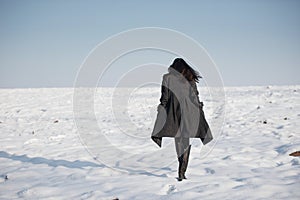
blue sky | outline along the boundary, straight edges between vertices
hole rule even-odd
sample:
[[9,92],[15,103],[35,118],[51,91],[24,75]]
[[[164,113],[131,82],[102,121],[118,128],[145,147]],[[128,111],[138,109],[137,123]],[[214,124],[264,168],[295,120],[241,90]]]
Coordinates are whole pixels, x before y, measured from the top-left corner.
[[110,36],[129,29],[143,27],[159,27],[173,29],[188,35],[203,45],[218,66],[225,85],[226,86],[271,85],[282,85],[299,84],[300,64],[300,1],[294,0],[245,0],[173,1],[169,0],[161,1],[157,0],[147,1],[114,1],[75,1],[68,0],[60,1],[54,0],[42,1],[0,0],[0,88],[31,87],[72,87],[78,70],[84,59],[95,46]]

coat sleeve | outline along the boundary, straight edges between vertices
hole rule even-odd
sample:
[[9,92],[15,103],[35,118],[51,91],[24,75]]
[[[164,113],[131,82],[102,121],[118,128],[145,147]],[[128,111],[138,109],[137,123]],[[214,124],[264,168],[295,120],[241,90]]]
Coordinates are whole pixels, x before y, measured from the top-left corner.
[[167,80],[166,75],[165,76],[164,74],[161,88],[161,92],[160,105],[161,105],[165,108],[166,108],[169,97],[169,92]]

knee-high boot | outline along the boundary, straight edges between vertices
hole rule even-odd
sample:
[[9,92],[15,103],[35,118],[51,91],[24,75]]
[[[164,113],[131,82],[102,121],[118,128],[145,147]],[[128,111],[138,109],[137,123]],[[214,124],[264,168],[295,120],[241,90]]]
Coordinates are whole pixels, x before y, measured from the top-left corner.
[[185,151],[178,159],[179,163],[179,167],[178,171],[179,175],[179,180],[186,179],[185,173],[187,169],[189,158],[190,151],[191,147],[191,145],[189,145],[189,146]]

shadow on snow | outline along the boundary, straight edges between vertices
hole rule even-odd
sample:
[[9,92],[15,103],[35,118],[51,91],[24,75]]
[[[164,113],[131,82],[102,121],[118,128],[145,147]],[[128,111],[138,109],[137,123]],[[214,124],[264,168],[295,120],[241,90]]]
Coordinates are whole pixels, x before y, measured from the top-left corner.
[[[55,167],[62,166],[68,168],[73,168],[82,169],[85,167],[101,167],[101,168],[106,167],[108,167],[102,164],[97,164],[92,162],[84,161],[78,161],[80,160],[72,161],[62,160],[48,159],[41,157],[33,157],[31,158],[26,155],[20,155],[10,154],[4,151],[0,151],[0,158],[4,158],[22,162],[24,163],[41,164],[45,164],[51,167]],[[170,169],[156,169],[154,173],[149,172],[146,170],[140,170],[124,168],[117,166],[119,167],[114,167],[114,169],[125,171],[130,175],[137,174],[149,176],[160,177],[167,177],[167,175],[165,174],[156,174],[155,172],[162,170],[165,170],[170,171]]]
[[0,151],[0,158],[5,158],[17,161],[30,163],[35,164],[45,164],[52,167],[56,167],[61,166],[69,168],[77,168],[82,169],[85,167],[104,167],[104,165],[100,165],[92,162],[84,161],[78,161],[80,160],[72,161],[62,160],[48,159],[40,157],[35,157],[31,158],[26,155],[20,155],[10,154],[6,152],[2,151]]

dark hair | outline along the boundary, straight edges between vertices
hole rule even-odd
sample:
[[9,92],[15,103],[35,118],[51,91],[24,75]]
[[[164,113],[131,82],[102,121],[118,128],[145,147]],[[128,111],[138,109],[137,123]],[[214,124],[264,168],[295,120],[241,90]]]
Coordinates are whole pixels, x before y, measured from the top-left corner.
[[174,69],[183,75],[188,81],[192,81],[199,82],[199,78],[202,78],[197,71],[196,71],[191,67],[181,58],[176,58],[173,62],[171,66],[169,67]]

